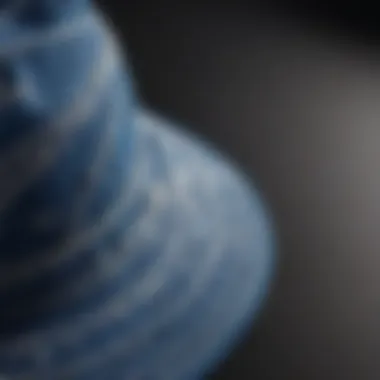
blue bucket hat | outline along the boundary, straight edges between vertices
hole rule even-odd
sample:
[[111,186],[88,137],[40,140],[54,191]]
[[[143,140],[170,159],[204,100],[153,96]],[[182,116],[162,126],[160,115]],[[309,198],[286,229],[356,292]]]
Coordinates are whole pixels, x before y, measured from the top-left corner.
[[8,0],[0,3],[0,377],[11,380],[180,380],[201,378],[227,354],[255,316],[267,292],[272,273],[274,242],[271,223],[260,195],[237,170],[212,148],[173,123],[144,108],[135,96],[130,71],[120,52],[111,27],[93,4],[84,0]]

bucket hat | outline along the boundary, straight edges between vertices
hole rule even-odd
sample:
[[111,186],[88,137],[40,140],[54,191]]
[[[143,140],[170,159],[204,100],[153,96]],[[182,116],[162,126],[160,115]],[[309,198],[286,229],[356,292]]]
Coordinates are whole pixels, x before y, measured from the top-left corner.
[[229,352],[256,315],[268,291],[273,268],[274,244],[272,225],[263,198],[239,170],[207,143],[166,118],[148,109],[135,94],[132,71],[109,23],[92,2],[80,0],[0,1],[0,364],[0,377],[9,380],[180,380],[201,378]]

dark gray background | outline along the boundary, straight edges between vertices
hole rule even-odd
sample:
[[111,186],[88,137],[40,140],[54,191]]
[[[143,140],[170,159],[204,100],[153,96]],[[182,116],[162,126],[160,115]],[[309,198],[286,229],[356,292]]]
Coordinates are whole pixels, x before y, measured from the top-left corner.
[[[293,3],[292,13],[286,13],[289,4],[281,4],[282,8],[238,5],[192,5],[182,2],[171,6],[162,1],[120,1],[104,1],[121,36],[127,43],[139,86],[140,95],[153,107],[179,120],[213,141],[240,163],[266,194],[276,219],[280,245],[279,271],[269,303],[246,341],[219,370],[214,379],[297,380],[378,380],[380,376],[380,252],[379,248],[380,190],[379,162],[380,158],[380,61],[376,38],[367,39],[376,26],[362,18],[355,25],[367,35],[355,35],[349,27],[352,19],[336,18],[335,9],[327,6],[314,10]],[[319,17],[306,18],[314,13]]]

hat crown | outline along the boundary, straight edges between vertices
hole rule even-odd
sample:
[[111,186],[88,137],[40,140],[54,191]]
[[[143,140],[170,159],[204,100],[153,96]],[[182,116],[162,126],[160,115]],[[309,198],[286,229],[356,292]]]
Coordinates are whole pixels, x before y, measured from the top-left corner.
[[[125,184],[128,168],[132,166],[133,116],[132,98],[130,82],[112,34],[96,11],[91,7],[75,19],[67,13],[68,23],[57,23],[41,32],[40,28],[30,30],[17,27],[0,46],[0,181],[2,185],[0,189],[0,304],[2,292],[11,290],[14,285],[20,288],[32,283],[35,275],[24,275],[28,267],[48,260],[64,242],[99,219],[104,211]],[[40,0],[33,3],[46,7],[58,4],[79,4],[79,1],[54,1]]]

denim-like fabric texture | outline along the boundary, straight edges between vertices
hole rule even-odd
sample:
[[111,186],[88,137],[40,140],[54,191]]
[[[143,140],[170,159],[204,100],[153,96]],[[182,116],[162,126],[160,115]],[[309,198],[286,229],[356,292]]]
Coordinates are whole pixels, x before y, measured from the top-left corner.
[[273,235],[262,201],[238,172],[213,150],[169,122],[135,104],[127,71],[110,30],[96,10],[85,1],[29,0],[0,3],[0,170],[0,374],[12,380],[96,380],[157,379],[168,380],[197,379],[231,349],[231,343],[254,316],[266,292],[273,266]]

